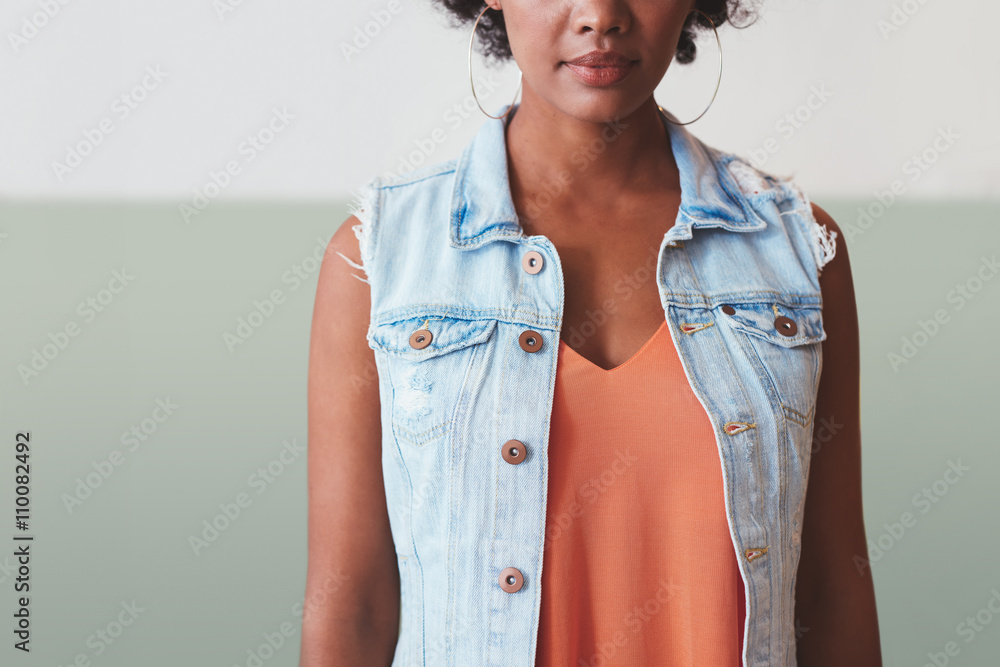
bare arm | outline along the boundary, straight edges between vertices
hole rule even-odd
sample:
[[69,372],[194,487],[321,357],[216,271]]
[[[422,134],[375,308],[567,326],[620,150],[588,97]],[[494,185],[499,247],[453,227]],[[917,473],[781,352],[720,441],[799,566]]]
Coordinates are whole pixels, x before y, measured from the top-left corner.
[[382,477],[380,403],[374,353],[366,341],[371,306],[369,286],[353,276],[362,273],[348,265],[336,252],[360,262],[359,244],[350,227],[359,221],[353,215],[334,233],[321,266],[313,315],[308,376],[308,564],[303,619],[300,667],[374,667],[391,663],[398,634],[400,583],[394,545],[391,535]]
[[859,332],[854,288],[844,235],[826,211],[813,204],[816,220],[837,233],[835,256],[823,268],[820,278],[827,338],[822,344],[823,366],[815,413],[815,428],[806,503],[796,595],[797,661],[803,667],[824,667],[828,666],[881,667],[882,663],[875,597],[863,520],[861,468]]

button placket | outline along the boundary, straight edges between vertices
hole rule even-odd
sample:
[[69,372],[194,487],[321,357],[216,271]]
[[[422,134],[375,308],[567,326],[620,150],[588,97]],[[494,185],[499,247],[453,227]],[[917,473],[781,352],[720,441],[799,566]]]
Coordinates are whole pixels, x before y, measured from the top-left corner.
[[[508,593],[514,594],[521,589],[524,583],[523,573],[516,567],[508,567],[500,572],[499,581],[501,589]],[[525,460],[527,453],[527,447],[521,440],[511,439],[504,443],[501,449],[502,458],[511,465],[516,465]],[[534,353],[541,349],[543,342],[543,337],[538,331],[528,329],[519,334],[519,345],[525,352]],[[538,274],[544,265],[543,255],[537,251],[531,250],[522,255],[522,267],[525,272],[532,275]]]

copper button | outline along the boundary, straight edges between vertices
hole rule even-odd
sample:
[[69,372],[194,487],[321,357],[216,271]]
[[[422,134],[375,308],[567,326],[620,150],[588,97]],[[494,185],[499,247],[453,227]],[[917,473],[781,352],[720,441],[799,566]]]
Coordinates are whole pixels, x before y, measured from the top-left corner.
[[542,269],[543,263],[543,257],[538,251],[529,251],[522,256],[522,266],[527,273],[532,274],[537,274]]
[[520,590],[523,585],[523,575],[517,568],[509,567],[503,570],[500,574],[499,580],[501,588],[508,593],[514,593]]
[[520,346],[527,352],[536,352],[541,348],[542,342],[541,334],[532,330],[526,330],[520,334],[519,339]]
[[431,332],[426,329],[420,329],[411,334],[409,339],[410,345],[416,349],[423,349],[429,345],[433,337]]
[[735,314],[736,310],[732,306],[727,304],[722,307],[722,311],[726,314],[731,316]]
[[502,450],[502,455],[505,461],[511,464],[517,464],[523,461],[526,456],[526,447],[520,440],[512,439],[504,443]]
[[797,325],[795,321],[785,316],[779,316],[774,320],[774,325],[778,332],[789,337],[796,335],[797,331]]

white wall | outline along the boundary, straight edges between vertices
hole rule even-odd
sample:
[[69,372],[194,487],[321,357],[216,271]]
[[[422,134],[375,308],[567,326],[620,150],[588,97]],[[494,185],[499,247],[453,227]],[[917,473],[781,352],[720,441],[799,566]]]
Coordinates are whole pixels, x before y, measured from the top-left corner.
[[[429,0],[400,0],[403,9],[348,63],[341,46],[390,1],[330,2],[239,0],[159,1],[9,0],[0,7],[0,197],[161,197],[184,200],[232,161],[239,170],[220,197],[343,197],[373,174],[398,170],[399,160],[440,127],[448,139],[424,159],[435,162],[456,156],[486,118],[477,112],[456,125],[445,119],[446,109],[469,99],[466,65],[467,31],[451,29]],[[906,0],[895,5],[917,11],[885,39],[876,22],[892,16],[892,1],[764,0],[760,21],[746,30],[724,29],[725,68],[721,91],[710,113],[688,128],[712,145],[748,155],[768,145],[779,149],[762,164],[769,171],[794,174],[811,193],[869,198],[896,179],[904,179],[909,197],[1000,197],[1000,93],[996,84],[1000,53],[994,39],[1000,5],[963,0]],[[656,96],[681,118],[693,117],[711,93],[716,63],[713,41],[702,40],[703,56],[690,72],[670,71]],[[112,131],[73,169],[58,176],[52,163],[66,161],[67,148],[98,131],[103,118]],[[912,172],[906,160],[932,147],[938,130],[951,127],[958,138],[926,172]],[[791,136],[775,124],[807,102],[814,86],[832,94]],[[272,122],[274,108],[291,114],[271,143],[256,154],[240,143]],[[517,73],[510,67],[494,74],[501,85],[486,104],[494,109],[512,99]],[[146,76],[145,99],[129,110],[114,101],[142,82],[148,67],[166,73],[160,83]],[[55,15],[26,40],[25,22],[45,7]],[[490,74],[477,59],[479,74]]]

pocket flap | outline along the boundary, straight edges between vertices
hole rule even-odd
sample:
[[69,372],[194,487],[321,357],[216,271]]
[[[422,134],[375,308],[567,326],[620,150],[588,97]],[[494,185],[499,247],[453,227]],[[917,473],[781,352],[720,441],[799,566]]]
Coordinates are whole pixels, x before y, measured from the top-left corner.
[[826,340],[826,333],[823,327],[821,307],[789,306],[776,302],[755,302],[753,303],[735,303],[730,306],[735,312],[729,316],[720,306],[721,317],[725,318],[737,329],[784,347],[793,347],[805,344],[816,343]]
[[[374,348],[415,361],[428,359],[487,341],[497,326],[497,319],[479,319],[473,320],[450,317],[422,316],[374,326],[370,334],[370,340]],[[412,346],[410,340],[412,334],[424,327],[431,332],[431,342],[424,347],[419,349]]]

